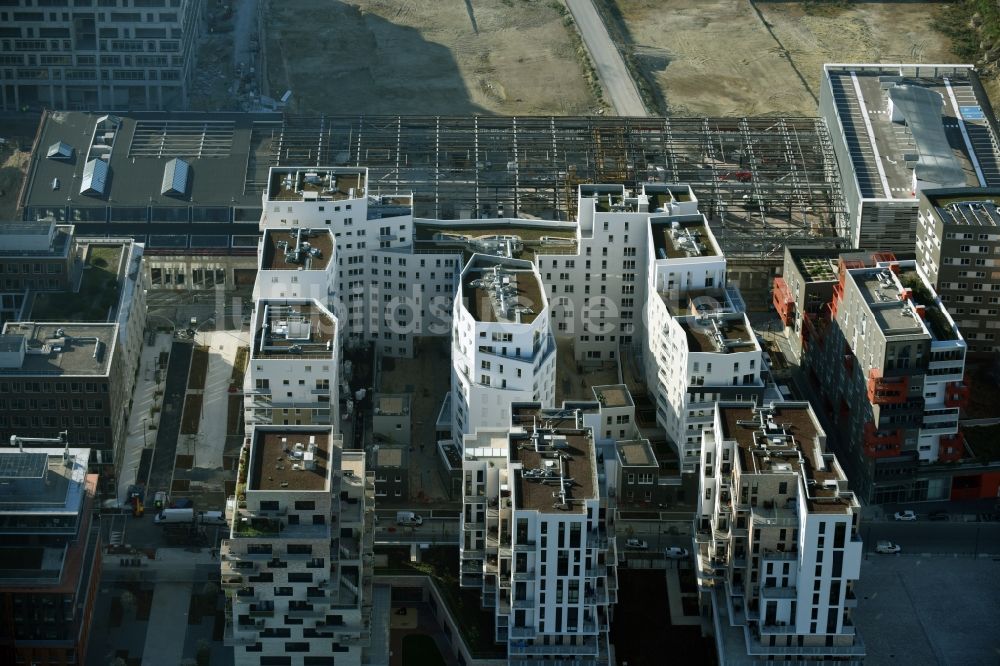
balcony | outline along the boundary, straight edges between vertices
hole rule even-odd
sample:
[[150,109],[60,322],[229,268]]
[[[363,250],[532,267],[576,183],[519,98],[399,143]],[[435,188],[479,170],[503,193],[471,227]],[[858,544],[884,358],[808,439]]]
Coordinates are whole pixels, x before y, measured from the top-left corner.
[[533,552],[537,549],[537,545],[535,541],[529,540],[519,541],[513,545],[513,550],[516,552]]
[[787,284],[782,277],[775,277],[773,282],[772,301],[775,308],[782,321],[785,326],[790,326],[794,323],[795,305],[795,301]]
[[513,654],[538,655],[596,655],[599,649],[596,641],[591,642],[587,642],[581,645],[535,645],[512,643],[508,645],[508,653]]
[[536,608],[536,602],[534,598],[526,598],[522,599],[515,599],[512,604],[514,609],[532,609]]
[[877,368],[872,368],[869,374],[867,390],[868,399],[873,404],[881,405],[894,404],[902,404],[906,402],[909,388],[909,376],[903,376],[887,378],[882,376],[881,370]]
[[949,382],[946,386],[946,391],[944,399],[944,403],[946,407],[956,407],[963,409],[967,407],[969,402],[971,386],[963,382]]
[[797,598],[797,589],[794,587],[763,587],[761,590],[761,599],[793,599]]
[[509,629],[509,637],[515,639],[533,639],[536,635],[536,630],[534,627],[522,626],[514,626]]
[[940,437],[939,442],[938,462],[950,463],[951,462],[957,462],[963,458],[965,454],[965,444],[964,435],[960,432],[953,435]]
[[878,459],[898,456],[901,452],[903,440],[903,431],[899,429],[889,432],[880,431],[874,423],[865,423],[863,433],[863,452],[867,457]]

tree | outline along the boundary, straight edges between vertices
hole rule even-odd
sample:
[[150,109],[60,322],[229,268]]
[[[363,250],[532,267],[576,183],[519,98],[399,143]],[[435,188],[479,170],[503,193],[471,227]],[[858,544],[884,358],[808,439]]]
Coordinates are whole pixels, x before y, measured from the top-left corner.
[[123,615],[126,617],[134,618],[136,611],[136,599],[134,594],[130,590],[125,590],[121,595],[119,600],[123,611]]

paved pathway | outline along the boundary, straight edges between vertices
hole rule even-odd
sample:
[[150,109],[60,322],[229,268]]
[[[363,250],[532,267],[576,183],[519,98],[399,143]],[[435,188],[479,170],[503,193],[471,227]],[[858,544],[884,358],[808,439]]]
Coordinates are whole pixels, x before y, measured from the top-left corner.
[[181,663],[185,637],[188,626],[187,620],[192,588],[190,583],[171,583],[158,583],[154,591],[145,646],[143,652],[142,666],[175,666]]
[[[151,417],[150,410],[154,401],[154,394],[157,387],[163,386],[155,381],[157,360],[161,352],[169,350],[172,338],[170,334],[160,333],[156,337],[153,345],[144,344],[141,352],[139,370],[133,397],[133,403],[128,426],[128,431],[119,478],[117,493],[119,503],[125,503],[128,486],[136,482],[136,476],[143,449],[154,444],[157,432],[147,430],[148,426],[157,421],[157,417]],[[140,479],[140,483],[145,483],[147,479]],[[146,500],[152,502],[151,496]]]
[[616,112],[620,116],[648,116],[647,111],[632,77],[591,0],[566,0],[594,66]]
[[180,430],[184,399],[193,346],[183,342],[173,342],[167,372],[165,392],[151,469],[147,494],[154,493],[159,490],[169,490],[173,475],[178,436]]
[[194,451],[194,465],[199,468],[218,469],[223,467],[223,454],[225,448],[228,412],[229,386],[237,350],[241,346],[248,344],[249,332],[223,330],[202,332],[197,334],[197,343],[209,348],[209,360],[206,384],[204,390],[203,405],[196,447]]

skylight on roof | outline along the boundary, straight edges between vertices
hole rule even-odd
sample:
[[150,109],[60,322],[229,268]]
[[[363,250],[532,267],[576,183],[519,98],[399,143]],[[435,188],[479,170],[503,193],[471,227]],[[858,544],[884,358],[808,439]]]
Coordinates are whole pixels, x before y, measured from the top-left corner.
[[86,195],[100,195],[104,194],[109,170],[108,163],[101,159],[91,159],[85,166],[82,179],[80,193]]

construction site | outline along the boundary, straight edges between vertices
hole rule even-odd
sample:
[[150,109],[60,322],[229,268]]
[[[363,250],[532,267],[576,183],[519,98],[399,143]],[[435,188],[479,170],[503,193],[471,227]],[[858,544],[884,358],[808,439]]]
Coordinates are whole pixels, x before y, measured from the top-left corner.
[[498,217],[561,220],[575,220],[578,185],[588,183],[620,183],[631,189],[648,182],[690,183],[733,268],[733,274],[744,290],[767,289],[766,267],[780,263],[783,247],[791,242],[834,247],[841,243],[846,217],[827,127],[820,118],[755,118],[439,117],[364,116],[356,117],[286,117],[279,123],[253,123],[245,193],[263,192],[270,165],[355,165],[369,168],[373,193],[412,192],[416,218],[467,219]]

